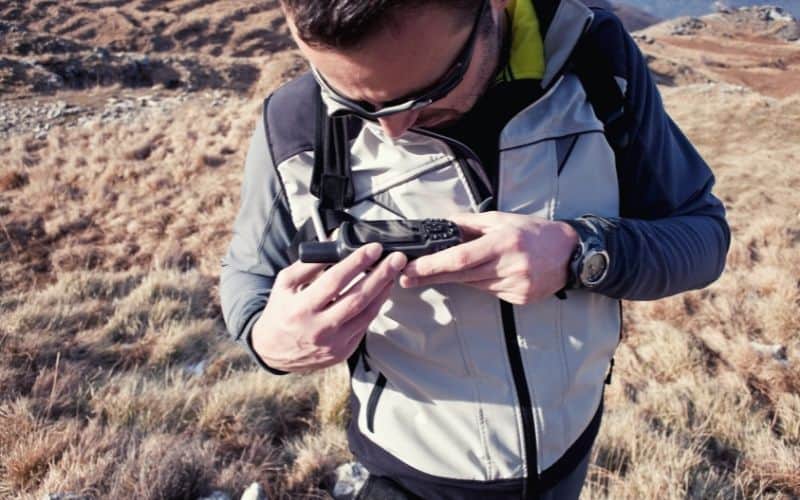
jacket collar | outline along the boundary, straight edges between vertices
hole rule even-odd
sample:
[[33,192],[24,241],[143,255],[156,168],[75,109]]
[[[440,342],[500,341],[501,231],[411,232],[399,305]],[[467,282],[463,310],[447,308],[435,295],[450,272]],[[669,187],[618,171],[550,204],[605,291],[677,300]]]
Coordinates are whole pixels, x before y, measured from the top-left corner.
[[545,57],[539,19],[531,0],[511,0],[506,7],[507,30],[504,48],[502,68],[497,74],[497,82],[506,82],[519,79],[530,79],[541,80],[545,70]]
[[593,12],[579,0],[533,0],[544,37],[544,45],[545,67],[541,82],[542,88],[548,88],[556,77],[560,74],[581,37],[593,19]]

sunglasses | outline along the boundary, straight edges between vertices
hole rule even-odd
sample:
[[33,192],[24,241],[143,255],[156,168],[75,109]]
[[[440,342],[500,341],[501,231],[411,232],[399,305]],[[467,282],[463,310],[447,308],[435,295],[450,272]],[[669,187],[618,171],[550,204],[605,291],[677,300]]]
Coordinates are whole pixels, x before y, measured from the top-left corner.
[[484,0],[481,5],[477,14],[467,41],[460,51],[455,61],[442,76],[435,83],[413,96],[407,96],[387,102],[379,108],[363,101],[355,101],[344,96],[327,83],[320,73],[312,66],[312,71],[321,88],[325,91],[330,99],[343,106],[349,111],[361,117],[372,120],[398,113],[420,109],[444,97],[460,84],[469,66],[471,59],[480,21],[490,0]]

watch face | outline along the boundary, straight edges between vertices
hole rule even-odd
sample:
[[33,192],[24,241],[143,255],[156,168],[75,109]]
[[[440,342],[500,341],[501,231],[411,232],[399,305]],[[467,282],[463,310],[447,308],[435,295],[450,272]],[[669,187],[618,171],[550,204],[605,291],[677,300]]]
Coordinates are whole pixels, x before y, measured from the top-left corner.
[[595,252],[587,256],[584,260],[581,272],[581,280],[583,283],[588,285],[595,284],[603,277],[606,271],[608,263],[607,256],[602,252]]

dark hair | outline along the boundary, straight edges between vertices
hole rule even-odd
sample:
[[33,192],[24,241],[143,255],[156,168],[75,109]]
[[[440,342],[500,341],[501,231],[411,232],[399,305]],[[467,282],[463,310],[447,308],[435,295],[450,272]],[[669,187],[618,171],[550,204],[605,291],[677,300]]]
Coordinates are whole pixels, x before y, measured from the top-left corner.
[[465,21],[476,14],[482,0],[280,0],[282,5],[296,27],[299,37],[306,43],[312,46],[336,48],[350,48],[389,25],[398,12],[434,5],[438,5],[452,9],[455,13],[464,15]]

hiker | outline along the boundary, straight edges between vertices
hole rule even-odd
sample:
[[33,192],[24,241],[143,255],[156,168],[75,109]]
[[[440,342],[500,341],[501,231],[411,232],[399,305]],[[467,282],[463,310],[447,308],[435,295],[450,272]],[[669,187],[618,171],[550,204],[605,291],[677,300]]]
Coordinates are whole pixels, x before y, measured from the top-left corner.
[[[228,329],[264,369],[276,374],[311,371],[347,361],[351,376],[350,449],[371,474],[360,498],[577,498],[586,476],[590,452],[600,424],[605,383],[609,380],[621,328],[620,299],[651,300],[706,286],[721,275],[730,239],[723,206],[712,193],[713,173],[666,113],[641,53],[614,14],[571,0],[281,0],[291,33],[312,68],[268,96],[251,141],[232,241],[222,263],[221,302]],[[368,244],[332,266],[297,261],[298,244],[316,239],[321,224],[330,233],[343,221],[446,218],[460,225],[465,242],[409,262],[400,252],[381,258],[380,246]]]

